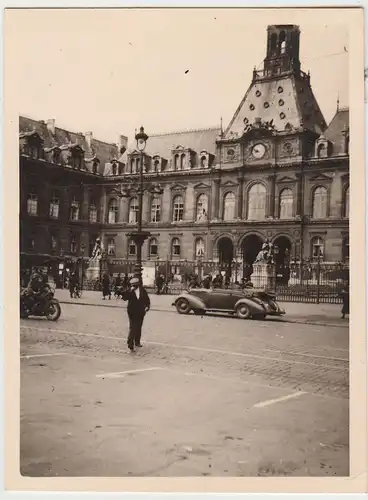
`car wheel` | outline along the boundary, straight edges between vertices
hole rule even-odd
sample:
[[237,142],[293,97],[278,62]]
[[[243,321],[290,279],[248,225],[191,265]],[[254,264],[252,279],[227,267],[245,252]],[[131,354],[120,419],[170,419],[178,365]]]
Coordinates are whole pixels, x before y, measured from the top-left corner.
[[249,307],[245,304],[239,304],[236,309],[236,311],[235,311],[238,318],[243,319],[249,319],[251,315]]
[[205,310],[199,309],[194,309],[193,311],[195,315],[203,315],[207,312]]
[[176,302],[176,308],[179,314],[189,314],[189,313],[191,309],[190,305],[187,299],[181,298]]

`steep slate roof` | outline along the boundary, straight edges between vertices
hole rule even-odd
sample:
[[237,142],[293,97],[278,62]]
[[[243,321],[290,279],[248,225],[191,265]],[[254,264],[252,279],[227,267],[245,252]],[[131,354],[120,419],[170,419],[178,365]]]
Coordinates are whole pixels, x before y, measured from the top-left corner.
[[[219,126],[214,128],[200,129],[154,135],[150,135],[147,144],[146,153],[152,156],[158,155],[165,159],[171,159],[171,151],[178,146],[191,149],[199,154],[201,151],[205,150],[212,154],[216,154],[216,139],[221,130]],[[133,152],[136,148],[136,143],[132,142],[127,152]]]
[[19,130],[20,134],[24,133],[28,133],[35,130],[42,138],[44,141],[44,147],[50,149],[56,146],[74,145],[78,144],[85,152],[85,159],[91,159],[95,156],[100,160],[99,171],[103,173],[105,164],[113,158],[118,156],[118,148],[116,144],[103,142],[92,137],[90,148],[84,134],[72,132],[55,126],[55,136],[48,130],[47,125],[44,121],[38,121],[27,117],[19,116]]
[[[231,137],[231,132],[239,137],[243,135],[245,125],[244,120],[247,119],[249,124],[254,124],[255,118],[259,117],[264,121],[269,121],[273,120],[273,124],[278,131],[283,131],[288,123],[297,130],[302,127],[320,134],[325,130],[326,126],[324,118],[306,77],[302,78],[296,78],[293,74],[275,79],[256,81],[252,82],[225,132],[225,138]],[[280,113],[284,113],[285,117],[281,118]]]
[[325,138],[332,143],[332,155],[345,154],[344,145],[344,136],[343,131],[348,131],[349,127],[349,108],[342,108],[337,110],[335,115],[332,119],[328,127],[324,133]]

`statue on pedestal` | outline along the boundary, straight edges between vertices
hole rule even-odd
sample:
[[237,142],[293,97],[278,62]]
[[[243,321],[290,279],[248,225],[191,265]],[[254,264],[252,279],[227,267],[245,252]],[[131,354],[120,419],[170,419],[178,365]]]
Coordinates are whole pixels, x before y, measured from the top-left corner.
[[266,240],[257,256],[255,261],[254,264],[274,264],[274,251],[273,244]]

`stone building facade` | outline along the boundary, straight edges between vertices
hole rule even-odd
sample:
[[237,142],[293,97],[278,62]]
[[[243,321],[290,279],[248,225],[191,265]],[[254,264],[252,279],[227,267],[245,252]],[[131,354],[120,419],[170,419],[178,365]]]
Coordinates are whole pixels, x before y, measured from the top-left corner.
[[[341,262],[349,259],[349,109],[338,107],[331,122],[327,125],[311,88],[311,76],[301,71],[299,55],[300,31],[295,25],[268,26],[266,55],[263,70],[253,72],[251,83],[228,126],[151,136],[148,140],[143,159],[145,191],[143,205],[143,226],[152,234],[143,246],[143,258],[147,261],[167,260],[180,262],[197,260],[214,261],[227,268],[252,264],[263,242],[267,239],[276,244],[278,263],[317,258],[326,262]],[[20,143],[32,141],[44,146],[44,158],[32,159],[21,144],[21,170],[22,214],[27,213],[26,205],[32,185],[42,186],[39,203],[45,215],[21,217],[22,249],[29,239],[28,233],[37,230],[42,236],[37,251],[44,254],[49,252],[54,228],[58,235],[54,253],[58,254],[61,247],[70,254],[72,238],[77,238],[77,250],[82,242],[89,250],[97,236],[101,236],[112,271],[120,271],[123,262],[136,259],[136,248],[127,235],[136,228],[138,205],[137,196],[122,197],[117,193],[128,185],[134,192],[142,159],[141,153],[122,136],[119,145],[109,145],[94,140],[90,134],[68,136],[65,131],[53,137],[49,124],[33,123],[33,128],[21,121]],[[60,201],[60,222],[47,214],[53,190],[57,185],[63,185]],[[73,220],[73,204],[76,200],[80,205],[78,220]],[[157,195],[151,188],[159,184],[163,192]],[[43,179],[29,181],[30,172]]]

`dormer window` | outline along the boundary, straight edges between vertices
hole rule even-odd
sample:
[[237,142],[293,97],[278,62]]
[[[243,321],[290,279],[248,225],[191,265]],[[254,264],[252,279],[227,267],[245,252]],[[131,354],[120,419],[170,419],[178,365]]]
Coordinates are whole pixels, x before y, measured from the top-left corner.
[[98,172],[99,161],[97,159],[93,161],[92,168],[92,172],[93,174],[97,174]]
[[61,162],[61,152],[59,148],[55,148],[52,153],[52,159],[53,163],[58,164],[62,163]]
[[315,156],[318,158],[326,158],[329,156],[330,152],[330,142],[325,138],[323,134],[317,139],[315,146]]
[[117,175],[117,165],[114,161],[114,163],[112,163],[112,175]]
[[70,147],[71,159],[71,163],[73,168],[78,170],[82,169],[83,165],[84,153],[83,149],[78,145],[77,145]]
[[19,137],[20,141],[21,151],[24,154],[28,155],[34,159],[38,159],[43,157],[43,140],[36,131],[21,133]]
[[200,161],[201,167],[202,168],[206,168],[207,160],[206,156],[202,156]]

